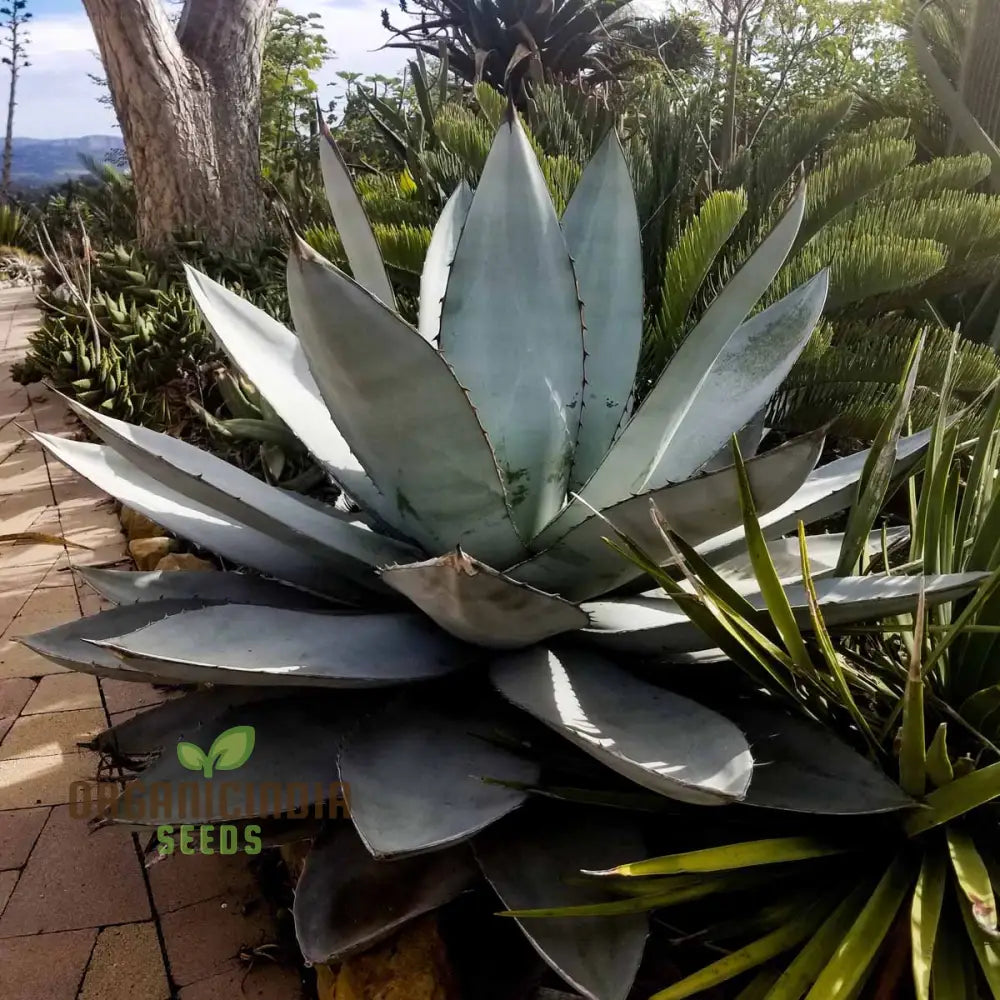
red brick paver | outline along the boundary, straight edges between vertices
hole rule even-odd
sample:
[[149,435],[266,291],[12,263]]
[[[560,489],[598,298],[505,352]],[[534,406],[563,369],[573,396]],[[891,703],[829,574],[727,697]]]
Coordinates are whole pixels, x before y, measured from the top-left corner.
[[0,999],[5,1000],[231,1000],[242,995],[252,1000],[300,1000],[297,973],[266,962],[248,972],[238,956],[243,948],[274,941],[275,929],[243,857],[174,856],[144,871],[137,836],[121,826],[91,831],[69,811],[71,783],[95,780],[99,758],[75,743],[109,724],[163,701],[169,694],[152,686],[105,681],[70,673],[34,654],[14,639],[100,610],[107,605],[72,574],[74,565],[128,565],[120,524],[108,498],[65,468],[48,460],[38,445],[21,430],[74,435],[75,427],[60,400],[37,385],[24,389],[10,379],[9,365],[20,357],[37,318],[30,290],[0,288],[0,534],[34,531],[63,537],[88,549],[49,545],[0,543]]

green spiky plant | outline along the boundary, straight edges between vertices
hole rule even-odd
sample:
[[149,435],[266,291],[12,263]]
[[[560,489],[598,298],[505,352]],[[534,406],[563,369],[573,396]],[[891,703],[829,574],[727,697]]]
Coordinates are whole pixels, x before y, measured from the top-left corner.
[[[647,515],[651,500],[713,564],[747,561],[740,500],[751,494],[771,537],[848,505],[873,460],[860,452],[815,470],[822,433],[699,476],[774,392],[811,336],[827,295],[825,271],[747,320],[793,248],[808,198],[803,190],[718,296],[639,406],[631,406],[643,324],[639,221],[624,155],[613,132],[601,143],[559,221],[541,169],[516,115],[502,121],[475,194],[463,184],[452,194],[434,232],[421,276],[417,325],[404,322],[369,223],[334,145],[320,147],[326,189],[354,279],[297,240],[287,263],[288,291],[296,333],[208,277],[189,270],[192,294],[233,361],[353,502],[346,512],[303,501],[181,441],[72,405],[103,445],[36,435],[49,452],[136,510],[252,572],[140,574],[89,570],[85,578],[120,607],[25,639],[32,649],[70,668],[122,679],[212,685],[103,733],[94,744],[143,780],[111,810],[110,822],[201,824],[221,817],[211,786],[200,787],[199,802],[153,803],[142,790],[191,778],[168,749],[180,739],[202,746],[233,725],[253,726],[256,746],[228,800],[245,821],[275,808],[253,790],[291,783],[319,802],[338,778],[349,789],[352,825],[336,824],[314,843],[296,890],[294,912],[301,949],[309,962],[332,962],[386,937],[410,917],[440,907],[484,875],[509,908],[600,900],[573,872],[609,868],[645,853],[641,826],[632,812],[573,812],[526,802],[543,775],[538,759],[547,733],[566,755],[662,806],[831,811],[801,778],[762,768],[740,705],[719,711],[673,691],[657,661],[697,659],[716,642],[664,595],[649,593],[646,572],[605,545],[606,517],[638,539],[656,572],[675,557]],[[643,955],[649,925],[642,913],[621,921],[523,923],[523,931],[553,970],[592,1000],[625,1000]],[[815,603],[845,625],[957,600],[976,590],[988,574],[967,572],[929,576],[849,575],[817,582]],[[855,751],[816,728],[803,730],[755,700],[766,723],[795,740],[799,766],[829,773],[844,786],[833,811],[863,816],[907,809],[913,800]],[[872,453],[888,478],[902,476],[929,446],[929,430]],[[840,537],[823,536],[808,543],[830,566],[844,560]],[[801,617],[812,607],[812,593],[793,583],[777,589]]]
[[414,0],[400,5],[402,12],[416,19],[398,27],[391,25],[387,11],[383,11],[383,26],[395,33],[386,47],[405,48],[437,57],[443,54],[455,75],[469,85],[484,81],[520,103],[528,99],[533,82],[568,80],[590,87],[617,84],[640,67],[667,62],[679,72],[696,68],[705,62],[707,49],[700,25],[692,18],[669,14],[655,23],[639,16],[628,0],[554,0],[516,5],[468,0]]
[[[251,291],[256,301],[275,311],[284,310],[284,296],[280,281],[279,256],[272,248],[247,259],[229,259],[189,240],[169,255],[152,255],[120,245],[92,252],[88,246],[73,274],[64,269],[66,280],[60,289],[42,289],[38,299],[42,314],[42,325],[30,335],[26,357],[12,368],[15,379],[24,384],[45,380],[69,397],[109,415],[140,421],[156,428],[170,427],[187,408],[184,397],[198,382],[200,368],[218,358],[218,351],[206,331],[184,280],[183,260],[193,258],[222,281]],[[176,384],[184,384],[183,392],[170,391]]]
[[304,446],[252,384],[223,366],[215,369],[215,384],[225,415],[214,411],[189,396],[188,405],[198,416],[211,436],[211,450],[236,465],[283,489],[305,493],[316,491],[330,493],[327,477],[321,466],[315,463]]
[[[767,690],[789,712],[785,731],[745,709],[762,760],[770,758],[772,770],[763,783],[794,772],[834,815],[842,786],[826,768],[813,773],[797,752],[795,728],[820,725],[857,745],[922,806],[880,826],[815,829],[792,823],[754,839],[747,820],[710,831],[711,847],[667,853],[589,874],[620,897],[598,905],[511,911],[520,920],[620,916],[666,910],[674,925],[709,919],[701,939],[725,947],[726,955],[653,994],[656,1000],[678,1000],[735,982],[732,994],[762,1000],[789,1000],[914,995],[920,1000],[1000,997],[1000,953],[993,879],[1000,867],[994,839],[1000,793],[1000,690],[992,653],[999,636],[1000,553],[997,548],[1000,388],[994,388],[968,455],[946,405],[955,377],[953,349],[919,491],[911,480],[913,530],[906,561],[895,570],[901,580],[915,572],[987,570],[990,580],[972,598],[927,609],[921,598],[914,613],[873,627],[843,627],[815,601],[817,554],[801,525],[787,548],[769,551],[737,447],[736,455],[751,568],[746,576],[713,567],[657,519],[685,572],[668,574],[624,534],[615,546],[642,567],[744,668],[753,686]],[[864,557],[864,540],[885,500],[899,435],[916,383],[922,339],[908,357],[905,377],[864,471],[835,572],[845,572]],[[798,617],[781,587],[797,557],[809,609]],[[716,925],[696,907],[712,901],[734,917]],[[772,886],[767,908],[755,920],[756,902],[748,893],[765,884]],[[854,777],[861,785],[878,773],[874,767]],[[808,618],[813,629],[804,631],[796,617]],[[888,533],[881,558],[889,564]],[[789,807],[778,793],[771,806]],[[745,596],[751,580],[760,596]]]
[[[803,168],[812,183],[803,228],[765,303],[781,296],[823,267],[831,268],[824,328],[767,414],[767,424],[795,433],[829,424],[834,436],[871,439],[884,417],[915,327],[938,323],[930,303],[958,323],[970,318],[954,303],[976,297],[1000,261],[1000,199],[972,191],[989,174],[989,160],[978,153],[915,163],[916,147],[906,119],[886,119],[855,128],[849,99],[835,99],[799,114],[740,154],[725,172],[714,169],[699,129],[711,110],[701,94],[681,98],[663,81],[645,80],[620,103],[627,154],[642,224],[646,315],[640,387],[653,380],[716,293],[768,229]],[[388,235],[411,226],[429,226],[438,213],[442,195],[463,180],[474,185],[483,169],[491,136],[503,112],[503,98],[482,82],[471,105],[428,99],[409,110],[372,100],[371,115],[399,160],[400,175],[366,176],[358,186],[392,264],[397,250]],[[580,170],[614,118],[614,111],[570,87],[538,86],[526,113],[531,139],[560,212],[570,198]],[[1000,375],[993,353],[963,341],[958,398],[969,398],[982,389],[982,375]],[[937,389],[931,376],[946,364],[948,345],[939,337],[928,344],[929,363],[921,374],[920,396],[923,412],[933,408]]]

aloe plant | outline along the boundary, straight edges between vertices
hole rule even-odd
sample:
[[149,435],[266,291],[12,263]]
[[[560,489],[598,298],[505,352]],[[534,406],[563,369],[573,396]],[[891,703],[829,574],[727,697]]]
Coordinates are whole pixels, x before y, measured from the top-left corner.
[[[189,270],[191,292],[225,351],[350,500],[343,510],[323,507],[276,489],[179,440],[70,404],[104,444],[36,435],[51,454],[166,528],[254,572],[144,574],[90,569],[85,578],[119,607],[26,639],[31,648],[62,664],[100,676],[213,686],[108,730],[95,743],[122,763],[149,760],[144,779],[167,782],[182,776],[175,753],[155,753],[181,739],[205,745],[223,728],[253,726],[257,740],[241,778],[304,783],[314,797],[338,778],[350,788],[352,823],[316,841],[296,892],[295,919],[304,956],[311,962],[336,961],[462,892],[479,868],[510,908],[595,898],[562,877],[579,869],[606,869],[642,854],[642,837],[632,813],[568,815],[531,803],[547,729],[567,740],[565,753],[624,781],[642,801],[864,814],[906,809],[913,800],[837,740],[795,733],[804,767],[844,777],[836,796],[802,792],[799,776],[759,768],[754,742],[739,720],[668,689],[669,672],[638,675],[633,664],[715,657],[716,638],[688,619],[686,596],[653,590],[647,574],[676,559],[668,540],[648,515],[651,501],[719,573],[746,584],[745,491],[761,513],[760,538],[780,556],[785,531],[850,505],[867,462],[864,452],[816,468],[824,438],[817,432],[758,455],[758,415],[810,338],[826,299],[825,271],[759,312],[753,312],[794,245],[806,203],[803,190],[717,297],[638,406],[632,403],[643,321],[639,223],[624,156],[613,132],[602,142],[559,222],[537,160],[516,116],[509,112],[498,130],[477,190],[456,189],[434,231],[422,275],[418,326],[399,317],[375,239],[331,139],[322,146],[324,180],[353,279],[298,240],[288,257],[288,291],[296,333],[206,276]],[[815,590],[801,586],[801,570],[776,581],[792,619],[808,630],[814,606],[841,625],[955,600],[975,589],[984,573],[829,577],[840,557],[840,537],[813,540]],[[523,929],[545,961],[580,992],[596,1000],[620,1000],[628,993],[644,949],[648,923],[642,913],[622,921],[524,923]],[[895,442],[894,481],[920,460],[932,435],[926,431]],[[630,564],[604,542],[609,521],[642,544],[650,565]],[[749,441],[745,469],[718,459],[735,431]],[[768,599],[754,583],[743,591],[755,608]]]

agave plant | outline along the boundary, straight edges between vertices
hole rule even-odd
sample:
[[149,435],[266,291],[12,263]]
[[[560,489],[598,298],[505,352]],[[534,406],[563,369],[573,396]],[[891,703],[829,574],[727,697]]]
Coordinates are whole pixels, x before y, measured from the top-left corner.
[[[691,623],[679,604],[603,542],[608,520],[636,538],[657,564],[671,562],[669,540],[648,517],[651,500],[676,531],[734,580],[746,578],[740,490],[744,475],[776,554],[790,528],[851,504],[867,455],[851,455],[816,469],[823,435],[802,436],[734,468],[717,457],[736,431],[752,456],[761,438],[756,418],[805,345],[825,304],[825,271],[762,311],[753,312],[794,244],[806,201],[803,191],[713,303],[638,407],[630,408],[643,324],[640,231],[624,155],[612,132],[588,165],[560,221],[525,133],[512,112],[501,125],[476,192],[459,186],[441,213],[423,266],[418,326],[402,320],[374,238],[334,144],[321,147],[324,179],[353,279],[297,240],[286,271],[295,334],[229,290],[191,270],[190,286],[205,319],[234,362],[350,499],[336,509],[304,502],[180,441],[70,404],[105,443],[92,445],[38,434],[50,453],[168,529],[252,571],[206,574],[88,571],[85,578],[120,607],[26,639],[37,652],[75,669],[129,680],[212,685],[104,732],[95,745],[153,782],[191,780],[171,751],[178,739],[204,746],[234,724],[256,728],[255,752],[239,774],[249,782],[297,782],[317,799],[338,777],[349,786],[352,826],[341,824],[315,842],[296,892],[295,915],[301,948],[308,961],[333,962],[387,935],[408,918],[443,904],[471,884],[477,865],[510,908],[593,900],[592,891],[563,877],[641,857],[640,829],[629,812],[588,812],[585,823],[525,803],[539,779],[538,734],[552,730],[571,744],[565,752],[637,785],[657,801],[843,813],[892,812],[912,804],[902,790],[845,745],[832,755],[829,736],[799,724],[793,740],[814,781],[772,768],[761,783],[749,727],[663,686],[664,672],[634,672],[642,662],[712,657],[714,642]],[[643,953],[648,923],[641,913],[623,920],[525,922],[524,931],[547,963],[588,998],[619,1000],[628,993]],[[983,575],[829,577],[840,556],[840,537],[830,535],[810,542],[818,605],[839,624],[912,610],[922,591],[929,603],[954,600],[975,587]],[[143,820],[119,803],[110,819],[134,823],[207,823],[218,817],[211,804]],[[924,432],[898,442],[894,475],[917,463],[931,436]],[[792,572],[784,585],[794,615],[808,628],[811,599]],[[244,789],[238,801],[250,819],[265,809]],[[763,606],[751,579],[746,599]]]

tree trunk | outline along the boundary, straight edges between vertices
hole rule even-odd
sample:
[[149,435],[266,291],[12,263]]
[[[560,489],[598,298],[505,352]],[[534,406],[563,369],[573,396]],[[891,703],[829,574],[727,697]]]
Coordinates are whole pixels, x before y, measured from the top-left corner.
[[21,44],[19,40],[19,29],[18,10],[11,4],[10,33],[10,54],[9,58],[10,78],[9,95],[5,136],[2,161],[2,174],[0,174],[0,193],[5,198],[9,197],[12,171],[13,131],[16,102],[16,89],[21,60]]
[[264,38],[276,0],[187,0],[175,32],[159,0],[83,0],[96,36],[135,183],[138,209],[138,238],[144,246],[166,245],[177,232],[196,232],[217,247],[234,248],[252,244],[262,236],[265,218],[260,185],[259,140],[260,76]]
[[10,70],[10,84],[6,128],[2,162],[2,178],[0,178],[0,191],[4,198],[9,197],[12,171],[13,129],[16,101],[15,101],[18,70],[13,61]]
[[736,11],[732,24],[732,46],[730,55],[720,137],[719,158],[719,167],[724,170],[731,162],[735,152],[736,128],[736,106],[739,75],[739,63],[741,36],[744,14],[742,6],[738,2],[735,6]]

